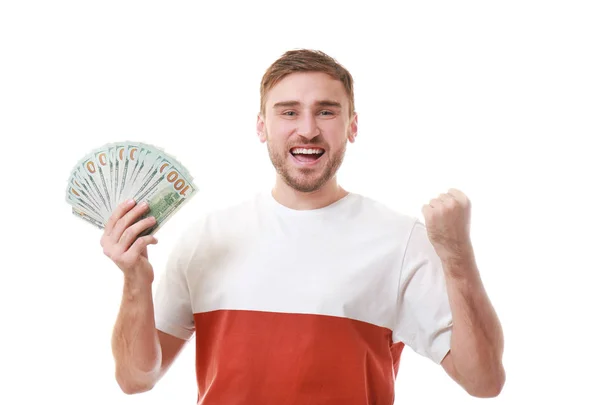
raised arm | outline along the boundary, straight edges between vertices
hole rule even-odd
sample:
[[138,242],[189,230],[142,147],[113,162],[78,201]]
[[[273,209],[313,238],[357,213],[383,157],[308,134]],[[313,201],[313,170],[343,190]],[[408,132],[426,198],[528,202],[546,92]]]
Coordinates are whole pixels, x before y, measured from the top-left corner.
[[152,295],[152,285],[154,278],[153,269],[148,259],[147,245],[157,243],[156,237],[150,235],[137,238],[140,233],[154,224],[154,218],[151,217],[135,222],[149,208],[143,204],[137,205],[133,202],[125,202],[116,209],[106,226],[101,242],[105,254],[123,271],[124,279],[122,300],[112,337],[112,349],[115,362],[115,377],[123,392],[130,394],[145,392],[153,388],[170,366],[183,347],[186,341],[164,333],[156,329],[154,317],[154,307]]
[[470,217],[470,202],[463,192],[451,188],[447,194],[442,194],[422,208],[429,238],[442,262],[453,321],[450,351],[441,363],[446,372],[470,394],[477,397],[496,397],[501,391],[505,381],[505,372],[502,362],[504,339],[501,324],[484,288],[476,264],[472,245],[469,237]]

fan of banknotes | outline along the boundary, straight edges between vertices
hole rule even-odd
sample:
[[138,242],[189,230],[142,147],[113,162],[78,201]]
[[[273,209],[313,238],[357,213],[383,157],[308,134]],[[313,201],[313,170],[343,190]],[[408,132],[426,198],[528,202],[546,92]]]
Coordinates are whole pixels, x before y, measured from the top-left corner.
[[193,182],[193,178],[183,166],[175,158],[156,146],[137,142],[124,142],[107,144],[90,152],[79,161],[72,170],[66,191],[66,200],[72,207],[72,213],[101,229],[103,229],[116,207],[127,199],[134,199],[138,204],[146,201],[149,205],[149,209],[140,219],[150,216],[156,217],[156,224],[139,235],[153,234],[195,194],[197,188]]

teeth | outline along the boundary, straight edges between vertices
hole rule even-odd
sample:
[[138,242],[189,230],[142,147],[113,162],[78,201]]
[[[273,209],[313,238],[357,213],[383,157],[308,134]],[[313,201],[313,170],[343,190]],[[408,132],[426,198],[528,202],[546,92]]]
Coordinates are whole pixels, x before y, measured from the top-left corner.
[[299,148],[295,148],[293,149],[292,150],[292,154],[320,154],[324,153],[324,151],[320,149],[311,149]]

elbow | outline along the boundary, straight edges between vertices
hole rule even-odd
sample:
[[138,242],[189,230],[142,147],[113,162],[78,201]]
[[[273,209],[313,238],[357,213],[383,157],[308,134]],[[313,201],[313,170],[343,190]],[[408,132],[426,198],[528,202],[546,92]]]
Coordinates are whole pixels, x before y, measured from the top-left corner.
[[502,392],[503,385],[498,383],[496,384],[489,384],[485,386],[482,386],[470,389],[467,389],[468,394],[474,397],[479,398],[493,398],[497,397]]
[[131,395],[143,393],[149,391],[153,388],[153,386],[147,385],[133,384],[123,383],[119,382],[119,385],[123,393],[127,395]]
[[506,378],[504,369],[500,366],[500,370],[479,383],[474,385],[470,387],[465,387],[465,388],[469,395],[479,398],[493,398],[499,396],[503,389],[505,382]]
[[132,382],[117,380],[119,386],[123,393],[130,395],[138,394],[146,392],[151,390],[154,386],[150,384],[143,384]]
[[122,392],[127,395],[131,395],[143,393],[149,391],[153,389],[155,384],[154,382],[136,380],[132,378],[128,378],[118,374],[115,375],[115,378]]

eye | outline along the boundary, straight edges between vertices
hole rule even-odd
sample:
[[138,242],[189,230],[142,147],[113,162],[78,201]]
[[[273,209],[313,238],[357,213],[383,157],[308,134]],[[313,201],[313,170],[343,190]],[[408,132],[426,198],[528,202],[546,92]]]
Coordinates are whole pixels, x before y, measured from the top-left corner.
[[292,116],[289,114],[295,114],[295,112],[293,111],[287,111],[282,113],[283,115]]
[[333,115],[334,113],[330,111],[321,111],[321,113],[326,113],[330,115]]

